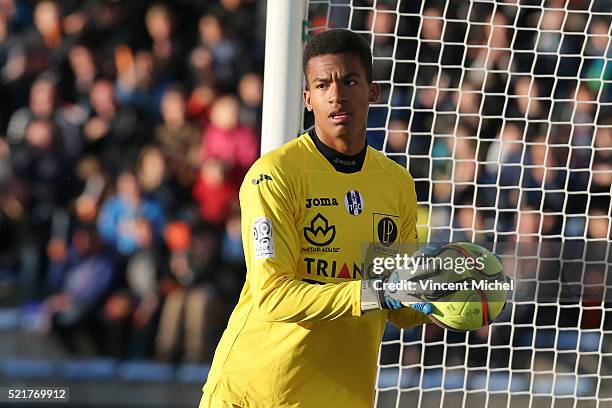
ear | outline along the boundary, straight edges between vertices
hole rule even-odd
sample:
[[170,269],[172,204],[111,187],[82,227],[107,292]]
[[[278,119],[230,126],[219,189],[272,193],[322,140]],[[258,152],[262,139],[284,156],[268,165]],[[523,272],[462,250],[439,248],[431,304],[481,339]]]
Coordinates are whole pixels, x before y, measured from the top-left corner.
[[305,88],[303,91],[303,96],[304,102],[306,109],[310,112],[312,112],[313,108],[311,103],[310,102],[310,92],[308,88]]
[[372,103],[377,103],[379,98],[380,92],[380,87],[378,83],[371,83],[369,86],[369,102]]

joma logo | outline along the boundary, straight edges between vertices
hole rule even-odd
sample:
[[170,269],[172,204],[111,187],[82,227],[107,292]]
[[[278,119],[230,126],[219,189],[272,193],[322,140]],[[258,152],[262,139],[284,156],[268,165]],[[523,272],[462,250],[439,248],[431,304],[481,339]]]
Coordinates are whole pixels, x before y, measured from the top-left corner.
[[307,198],[306,201],[306,208],[316,207],[321,206],[338,206],[338,201],[334,198]]
[[269,175],[265,174],[260,174],[258,178],[254,179],[252,179],[252,183],[255,185],[257,185],[265,180],[272,180],[272,179]]

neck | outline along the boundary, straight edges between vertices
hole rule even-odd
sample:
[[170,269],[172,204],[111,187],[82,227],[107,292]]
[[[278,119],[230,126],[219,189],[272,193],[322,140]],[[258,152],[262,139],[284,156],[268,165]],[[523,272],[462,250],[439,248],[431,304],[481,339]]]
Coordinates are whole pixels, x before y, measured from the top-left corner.
[[365,133],[365,129],[357,135],[353,135],[346,137],[339,137],[335,138],[325,135],[318,126],[316,123],[315,128],[316,134],[320,141],[328,147],[339,153],[350,156],[358,154],[363,150],[366,144]]
[[355,173],[360,171],[364,163],[367,150],[367,146],[364,139],[364,144],[360,152],[354,155],[347,155],[339,152],[333,149],[321,141],[317,134],[315,129],[309,132],[310,139],[312,139],[317,149],[334,168],[337,171],[343,173]]

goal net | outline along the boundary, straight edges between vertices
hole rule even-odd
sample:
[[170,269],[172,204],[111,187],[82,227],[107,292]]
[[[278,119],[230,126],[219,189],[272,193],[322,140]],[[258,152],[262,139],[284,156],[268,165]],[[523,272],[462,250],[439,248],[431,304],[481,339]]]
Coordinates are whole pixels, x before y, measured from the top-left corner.
[[[612,5],[611,1],[529,1],[309,0],[307,8],[307,35],[331,28],[347,28],[363,34],[371,43],[374,60],[374,80],[381,85],[381,100],[370,108],[367,133],[368,143],[409,169],[416,182],[419,208],[420,240],[489,242],[506,259],[506,273],[520,282],[505,310],[494,325],[469,333],[447,332],[433,325],[409,330],[387,328],[380,354],[376,403],[378,407],[449,406],[480,407],[612,407],[612,306],[605,294],[612,284],[610,240],[610,187],[612,180],[612,51],[610,35]],[[312,117],[304,112],[302,130],[312,126]],[[560,287],[569,282],[575,290],[568,295]]]

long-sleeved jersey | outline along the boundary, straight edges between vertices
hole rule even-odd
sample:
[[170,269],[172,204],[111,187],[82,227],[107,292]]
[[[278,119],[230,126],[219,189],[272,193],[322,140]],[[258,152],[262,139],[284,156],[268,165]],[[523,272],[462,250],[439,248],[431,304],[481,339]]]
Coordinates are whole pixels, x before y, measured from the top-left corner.
[[429,322],[427,317],[411,309],[383,310],[362,313],[360,306],[360,281],[363,271],[361,256],[362,244],[371,243],[385,252],[401,244],[416,242],[417,209],[414,183],[408,171],[368,146],[361,170],[350,174],[338,172],[318,150],[309,134],[304,135],[263,156],[250,169],[240,189],[243,242],[247,267],[246,282],[217,349],[204,391],[241,407],[372,407],[379,347],[387,318],[401,327],[409,327]]

